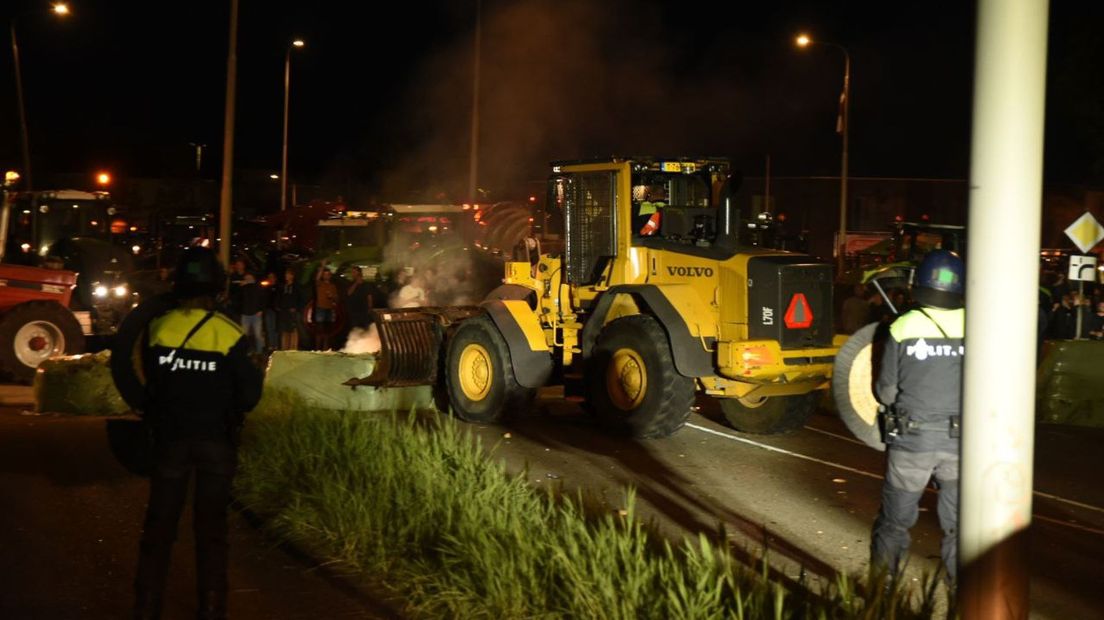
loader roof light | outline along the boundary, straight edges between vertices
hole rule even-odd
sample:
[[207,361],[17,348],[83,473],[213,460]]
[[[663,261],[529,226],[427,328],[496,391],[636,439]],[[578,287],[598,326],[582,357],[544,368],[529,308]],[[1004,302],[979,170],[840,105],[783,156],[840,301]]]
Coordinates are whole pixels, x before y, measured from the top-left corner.
[[784,323],[788,329],[802,329],[810,327],[813,321],[813,313],[804,293],[796,293],[791,298],[790,303],[784,317]]

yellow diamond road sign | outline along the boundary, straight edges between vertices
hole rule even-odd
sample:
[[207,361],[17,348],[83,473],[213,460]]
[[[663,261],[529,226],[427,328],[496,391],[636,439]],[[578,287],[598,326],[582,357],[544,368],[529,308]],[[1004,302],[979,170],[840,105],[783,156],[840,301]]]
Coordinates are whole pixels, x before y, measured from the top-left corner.
[[1090,212],[1087,211],[1063,232],[1065,233],[1083,253],[1087,253],[1098,243],[1104,239],[1104,227],[1093,216]]

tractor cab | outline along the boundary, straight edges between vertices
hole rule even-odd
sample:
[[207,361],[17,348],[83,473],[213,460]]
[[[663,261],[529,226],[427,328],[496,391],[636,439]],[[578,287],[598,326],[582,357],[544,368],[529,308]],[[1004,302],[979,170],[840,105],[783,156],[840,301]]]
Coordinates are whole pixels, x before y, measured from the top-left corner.
[[58,266],[79,273],[71,304],[72,309],[81,313],[83,329],[87,335],[110,335],[136,301],[130,282],[134,269],[132,251],[115,242],[116,236],[125,233],[126,225],[107,191],[90,192],[75,190],[50,190],[16,193],[10,208],[4,262],[27,266]]

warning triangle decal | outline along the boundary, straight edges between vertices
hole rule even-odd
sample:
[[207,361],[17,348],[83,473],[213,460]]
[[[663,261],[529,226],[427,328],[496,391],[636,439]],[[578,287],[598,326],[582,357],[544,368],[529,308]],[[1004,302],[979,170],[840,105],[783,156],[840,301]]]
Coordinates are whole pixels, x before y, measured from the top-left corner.
[[787,328],[792,329],[800,329],[810,327],[813,321],[813,314],[805,296],[803,293],[797,293],[792,297],[789,305],[784,317],[784,322]]

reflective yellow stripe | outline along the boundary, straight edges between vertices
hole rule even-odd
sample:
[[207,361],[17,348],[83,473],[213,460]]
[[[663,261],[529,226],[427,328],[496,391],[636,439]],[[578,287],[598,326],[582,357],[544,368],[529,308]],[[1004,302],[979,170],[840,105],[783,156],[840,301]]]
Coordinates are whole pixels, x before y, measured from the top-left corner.
[[[150,323],[150,346],[161,346],[171,348],[178,348],[192,328],[206,315],[207,311],[199,309],[175,309],[155,319]],[[220,353],[226,355],[243,335],[243,331],[238,325],[222,314],[217,313],[186,342],[185,349]]]
[[528,302],[521,300],[502,300],[503,304],[509,312],[514,321],[521,329],[531,351],[545,351],[549,350],[544,334],[537,316],[529,307]]
[[899,342],[912,338],[944,338],[941,328],[948,338],[962,338],[964,334],[964,309],[947,310],[934,308],[924,308],[924,312],[930,315],[930,319],[918,310],[912,310],[899,318],[891,325],[890,332],[894,339]]

